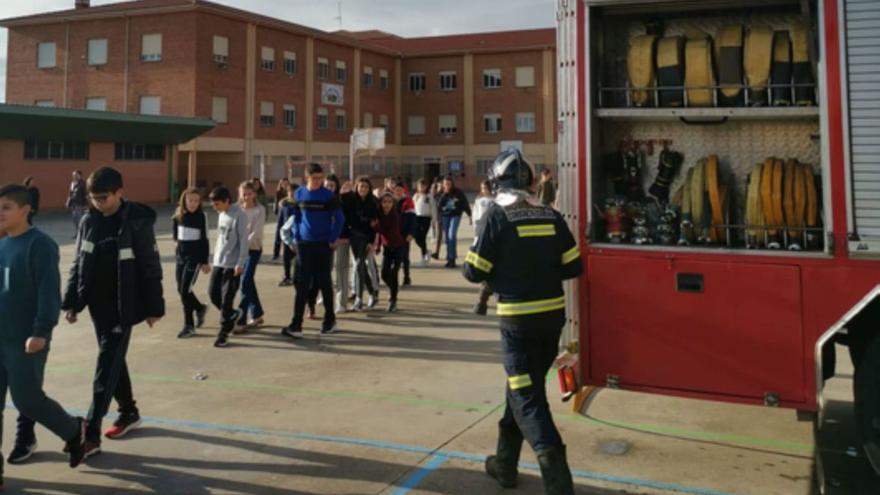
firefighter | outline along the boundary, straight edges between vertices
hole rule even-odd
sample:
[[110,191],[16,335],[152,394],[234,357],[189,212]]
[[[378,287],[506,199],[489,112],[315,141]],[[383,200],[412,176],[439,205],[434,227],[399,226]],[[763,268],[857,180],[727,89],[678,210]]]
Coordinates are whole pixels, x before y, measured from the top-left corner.
[[496,455],[487,457],[485,470],[504,488],[516,487],[517,468],[523,439],[527,440],[538,457],[546,494],[573,495],[573,484],[562,439],[552,419],[546,394],[545,378],[557,355],[560,336],[565,322],[565,299],[562,281],[578,277],[583,271],[579,249],[560,213],[531,199],[534,170],[518,150],[508,150],[497,157],[488,175],[497,194],[496,203],[486,212],[486,221],[466,257],[464,276],[473,283],[486,282],[498,298],[497,310],[500,320],[504,366],[507,376],[505,413],[499,424],[499,436]]

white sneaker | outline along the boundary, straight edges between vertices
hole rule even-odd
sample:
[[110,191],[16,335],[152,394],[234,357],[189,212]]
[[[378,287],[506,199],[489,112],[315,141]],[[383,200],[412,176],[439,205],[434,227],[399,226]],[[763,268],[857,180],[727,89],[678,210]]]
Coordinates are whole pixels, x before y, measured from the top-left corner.
[[342,314],[347,312],[348,308],[342,305],[336,304],[334,310],[335,314]]
[[377,305],[378,301],[378,300],[377,296],[373,295],[371,295],[368,301],[367,306],[368,309],[372,309]]
[[363,301],[359,298],[357,298],[354,303],[353,308],[354,311],[359,311],[363,310],[364,306]]

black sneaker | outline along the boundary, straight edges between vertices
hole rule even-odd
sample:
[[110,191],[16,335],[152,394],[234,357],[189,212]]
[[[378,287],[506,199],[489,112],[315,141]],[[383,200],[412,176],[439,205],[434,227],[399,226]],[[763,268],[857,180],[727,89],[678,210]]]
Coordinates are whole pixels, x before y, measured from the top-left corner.
[[292,286],[293,284],[293,280],[289,278],[284,278],[279,282],[278,286],[281,287],[285,287]]
[[429,256],[435,260],[439,260],[439,253],[434,253]]
[[334,318],[333,320],[322,322],[321,335],[327,335],[332,334],[336,332],[336,321]]
[[65,449],[68,455],[69,465],[71,468],[75,468],[82,462],[86,455],[85,443],[84,441],[86,422],[82,417],[77,417],[78,429],[76,436],[65,443]]
[[141,418],[137,412],[132,413],[118,415],[119,416],[112,426],[106,430],[104,434],[107,439],[118,439],[124,436],[132,430],[140,426],[142,422]]
[[182,330],[178,333],[177,337],[182,339],[184,338],[188,338],[192,337],[196,335],[196,331],[195,326],[185,325]]
[[488,309],[486,304],[481,304],[479,303],[474,306],[473,310],[474,314],[483,316],[487,315]]
[[412,281],[410,277],[405,277],[403,282],[403,286],[405,287],[409,287],[412,286]]
[[213,346],[219,348],[224,348],[228,346],[229,336],[227,333],[221,332],[217,337]]
[[281,330],[281,334],[288,337],[292,339],[298,339],[303,337],[303,330],[301,325],[294,325],[292,324],[286,327]]
[[8,464],[22,464],[31,457],[36,450],[38,446],[36,439],[29,442],[16,442],[13,449],[7,459]]
[[101,446],[99,442],[86,441],[84,445],[84,455],[83,459],[87,459],[94,456],[99,455],[102,451]]
[[205,321],[205,317],[208,310],[208,305],[203,305],[200,309],[196,310],[196,320],[195,327],[200,328],[204,325]]
[[455,262],[450,260],[451,261],[447,261],[447,263],[443,266],[446,268],[456,268],[456,264]]
[[392,313],[397,312],[397,304],[396,300],[390,300],[387,308],[387,312]]

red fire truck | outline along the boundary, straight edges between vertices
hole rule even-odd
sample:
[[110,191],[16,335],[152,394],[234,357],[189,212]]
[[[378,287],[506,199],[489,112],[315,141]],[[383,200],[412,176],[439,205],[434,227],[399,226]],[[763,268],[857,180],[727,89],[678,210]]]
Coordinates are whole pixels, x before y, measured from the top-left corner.
[[867,454],[876,471],[880,472],[880,0],[557,0],[560,208],[579,234],[587,275],[570,289],[571,340],[579,350],[579,384],[794,409],[808,413],[822,413],[824,381],[835,374],[834,343],[848,346],[854,365],[855,410]]

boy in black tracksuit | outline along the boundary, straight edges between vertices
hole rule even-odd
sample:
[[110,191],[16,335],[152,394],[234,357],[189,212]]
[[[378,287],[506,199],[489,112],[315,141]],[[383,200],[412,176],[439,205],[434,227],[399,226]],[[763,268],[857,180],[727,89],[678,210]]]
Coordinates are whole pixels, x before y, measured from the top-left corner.
[[93,207],[81,222],[77,238],[76,250],[62,305],[68,323],[76,323],[78,313],[88,308],[94,324],[99,349],[92,401],[87,420],[86,441],[86,457],[100,453],[101,421],[106,414],[113,397],[119,405],[119,417],[105,433],[109,439],[119,438],[140,424],[140,416],[133,396],[130,378],[125,359],[133,326],[145,321],[152,327],[164,314],[165,309],[162,291],[162,269],[154,232],[155,211],[144,205],[126,201],[122,197],[122,175],[113,168],[104,167],[93,172],[86,182]]
[[209,247],[207,236],[207,218],[201,207],[201,195],[197,189],[188,189],[182,193],[177,211],[173,217],[173,239],[177,241],[176,258],[176,280],[183,307],[185,323],[177,338],[187,338],[195,335],[196,329],[203,325],[207,307],[198,300],[192,289],[196,282],[199,272],[210,273],[210,267],[208,263]]

